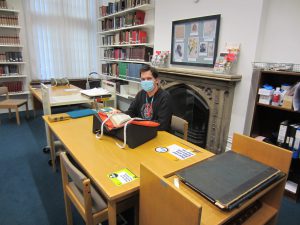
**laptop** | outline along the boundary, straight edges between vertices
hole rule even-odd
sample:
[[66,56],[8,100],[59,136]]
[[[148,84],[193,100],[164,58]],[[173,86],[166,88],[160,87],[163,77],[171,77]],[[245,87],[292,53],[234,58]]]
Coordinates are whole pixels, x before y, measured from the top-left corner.
[[229,151],[221,154],[216,155],[178,172],[176,174],[184,183],[199,193],[218,207],[223,210],[231,210],[241,205],[248,199],[286,175],[279,170],[256,161],[233,151]]

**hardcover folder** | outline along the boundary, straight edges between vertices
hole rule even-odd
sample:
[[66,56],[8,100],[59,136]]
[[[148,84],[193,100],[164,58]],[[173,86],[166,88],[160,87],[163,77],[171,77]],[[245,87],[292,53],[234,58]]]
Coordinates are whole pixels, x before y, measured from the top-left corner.
[[268,166],[232,151],[229,151],[224,153],[214,156],[178,172],[177,174],[184,183],[196,191],[223,210],[231,210],[239,206],[254,195],[284,176],[286,175],[279,170]]

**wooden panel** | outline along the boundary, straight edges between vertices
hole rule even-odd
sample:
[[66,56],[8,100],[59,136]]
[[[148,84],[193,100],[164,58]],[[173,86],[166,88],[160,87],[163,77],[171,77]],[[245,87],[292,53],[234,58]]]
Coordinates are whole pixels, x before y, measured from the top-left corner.
[[140,224],[145,225],[156,225],[160,224],[185,225],[187,224],[192,225],[200,225],[201,209],[201,205],[192,199],[188,195],[184,194],[177,190],[171,185],[169,185],[166,179],[160,178],[146,167],[141,165],[140,197]]
[[274,145],[263,142],[261,142],[247,136],[238,134],[235,133],[233,137],[232,150],[239,153],[249,157],[255,160],[278,169],[279,169],[287,174],[289,170],[291,162],[292,152]]

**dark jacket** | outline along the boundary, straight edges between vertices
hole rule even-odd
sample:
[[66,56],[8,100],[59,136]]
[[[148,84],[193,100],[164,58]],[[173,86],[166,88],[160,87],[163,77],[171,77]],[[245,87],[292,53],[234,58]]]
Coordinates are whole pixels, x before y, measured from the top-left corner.
[[133,117],[137,117],[154,121],[160,123],[159,130],[170,131],[171,120],[172,116],[172,102],[171,97],[169,93],[159,88],[153,97],[148,97],[147,93],[142,89],[136,96],[134,100],[130,105],[129,109],[125,113]]

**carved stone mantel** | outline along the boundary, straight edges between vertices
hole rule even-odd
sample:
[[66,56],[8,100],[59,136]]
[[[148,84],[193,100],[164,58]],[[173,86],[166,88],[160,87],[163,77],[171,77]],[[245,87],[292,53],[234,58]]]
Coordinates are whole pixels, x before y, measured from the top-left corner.
[[192,69],[176,68],[157,68],[160,75],[161,84],[162,88],[167,89],[173,86],[184,84],[195,91],[205,100],[209,107],[209,116],[207,136],[206,145],[206,149],[218,154],[225,151],[226,147],[231,115],[232,103],[233,101],[234,89],[236,82],[240,81],[242,76],[240,75],[215,74],[212,72]]

